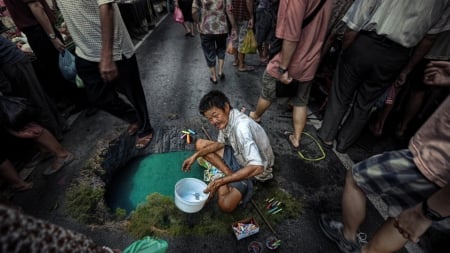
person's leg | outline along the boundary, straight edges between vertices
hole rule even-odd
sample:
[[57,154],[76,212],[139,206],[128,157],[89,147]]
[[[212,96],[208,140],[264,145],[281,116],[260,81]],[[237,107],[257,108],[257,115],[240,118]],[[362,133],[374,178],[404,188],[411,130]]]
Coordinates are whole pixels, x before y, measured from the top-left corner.
[[395,252],[403,247],[408,241],[408,240],[404,238],[397,228],[394,227],[394,219],[389,217],[377,231],[367,245],[364,245],[361,250],[361,253],[388,253]]
[[328,95],[326,108],[323,119],[321,128],[319,129],[318,136],[326,145],[332,145],[333,141],[338,133],[339,127],[353,99],[354,92],[363,79],[359,72],[358,62],[364,60],[359,58],[357,63],[351,59],[360,55],[353,53],[353,47],[355,47],[355,43],[359,43],[357,40],[347,49],[341,55],[333,76],[331,90]]
[[218,75],[219,79],[224,79],[225,77],[224,73],[223,72],[225,57],[226,53],[227,41],[227,34],[221,34],[216,36],[216,52],[218,60]]
[[44,148],[48,150],[55,155],[56,158],[52,165],[52,170],[55,172],[74,160],[74,155],[64,148],[49,131],[38,124],[34,123],[28,123],[23,129],[19,130],[8,130],[8,132],[17,137],[27,139],[32,139]]
[[[339,152],[343,152],[354,143],[358,139],[360,134],[365,127],[370,117],[370,111],[377,100],[393,82],[399,74],[401,69],[409,58],[410,49],[391,44],[381,43],[372,43],[371,38],[362,37],[368,40],[367,45],[371,42],[372,47],[370,51],[365,47],[363,48],[359,47],[355,53],[359,53],[361,57],[366,59],[365,63],[359,60],[357,68],[365,70],[360,74],[364,74],[364,80],[359,84],[353,101],[353,105],[347,118],[342,126],[336,139],[337,143],[336,148]],[[378,55],[381,57],[373,57],[373,55]]]
[[353,178],[352,170],[348,170],[346,176],[342,199],[342,214],[344,226],[343,231],[344,238],[350,241],[356,242],[356,238],[357,232],[360,226],[364,220],[366,215],[366,197],[364,193],[356,183]]
[[23,191],[28,190],[32,188],[33,184],[31,183],[26,182],[21,179],[18,173],[11,162],[7,159],[6,159],[2,162],[0,162],[0,178],[4,179],[10,184],[12,188],[18,191]]
[[200,34],[201,40],[201,44],[205,59],[208,67],[211,73],[210,81],[215,84],[217,83],[216,66],[216,56],[217,58],[216,52],[216,48],[214,35],[204,34]]
[[133,107],[118,96],[116,89],[118,84],[118,80],[106,84],[99,73],[98,63],[88,61],[76,56],[76,65],[77,73],[82,80],[86,89],[86,92],[91,103],[95,106],[129,123],[136,123],[138,120],[136,111]]
[[[138,143],[140,138],[144,138],[150,136],[150,140],[153,133],[153,129],[150,122],[147,104],[144,91],[141,83],[139,70],[135,54],[129,59],[124,59],[116,63],[119,70],[119,84],[122,90],[124,90],[125,94],[130,102],[132,103],[136,112],[137,121],[139,125],[139,130],[137,131],[138,137]],[[149,143],[145,141],[144,146],[145,146]],[[137,148],[143,148],[142,146]]]
[[268,74],[265,70],[262,77],[262,88],[260,96],[258,100],[257,105],[255,111],[251,111],[248,116],[257,122],[260,122],[263,115],[267,109],[271,106],[272,102],[272,101],[276,99],[275,90],[275,86],[277,79],[276,79]]
[[423,90],[419,90],[415,91],[411,91],[411,93],[408,99],[404,114],[398,126],[396,133],[397,136],[400,137],[404,136],[409,124],[412,120],[415,117],[422,107],[423,102],[425,97],[425,91]]
[[298,88],[296,97],[291,98],[290,102],[293,106],[293,122],[294,134],[289,136],[289,139],[294,147],[299,147],[302,133],[305,127],[307,119],[307,105],[309,100],[309,96],[312,84],[311,82],[301,82]]

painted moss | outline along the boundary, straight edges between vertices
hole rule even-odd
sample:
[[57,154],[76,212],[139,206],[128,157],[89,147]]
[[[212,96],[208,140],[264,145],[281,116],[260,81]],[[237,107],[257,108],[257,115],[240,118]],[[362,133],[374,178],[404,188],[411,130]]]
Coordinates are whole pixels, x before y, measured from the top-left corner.
[[[212,233],[217,234],[222,234],[229,233],[231,228],[231,224],[239,220],[249,217],[254,217],[263,229],[266,225],[250,202],[245,209],[241,207],[230,214],[221,212],[214,201],[209,202],[200,212],[193,214],[187,214],[180,211],[175,205],[172,199],[157,193],[154,193],[147,196],[147,201],[139,205],[135,211],[131,213],[129,223],[127,228],[130,233],[137,238],[140,238],[147,235],[156,236],[171,236],[195,234],[196,235],[204,235]],[[261,211],[272,225],[272,227],[282,220],[290,218],[296,218],[301,215],[302,205],[299,200],[295,199],[278,188],[276,182],[272,182],[263,186],[257,186],[253,200],[256,205]],[[267,212],[265,199],[273,198],[282,202],[282,211],[276,214],[272,215]]]

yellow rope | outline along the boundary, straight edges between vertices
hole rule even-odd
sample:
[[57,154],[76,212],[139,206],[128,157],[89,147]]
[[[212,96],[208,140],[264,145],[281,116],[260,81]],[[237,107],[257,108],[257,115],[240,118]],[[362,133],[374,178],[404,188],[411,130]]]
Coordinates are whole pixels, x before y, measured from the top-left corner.
[[307,161],[318,161],[322,160],[326,158],[326,154],[323,149],[321,145],[318,140],[316,140],[313,136],[306,132],[302,132],[302,133],[310,138],[315,142],[319,149],[322,154],[320,157],[314,158],[310,158],[306,157],[299,151],[297,152],[299,156],[303,159]]

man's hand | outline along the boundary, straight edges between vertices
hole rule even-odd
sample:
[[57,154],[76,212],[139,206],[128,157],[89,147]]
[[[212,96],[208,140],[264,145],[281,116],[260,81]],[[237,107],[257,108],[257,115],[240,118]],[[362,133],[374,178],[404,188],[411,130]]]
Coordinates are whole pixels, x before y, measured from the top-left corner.
[[407,209],[400,213],[400,215],[394,220],[394,225],[400,233],[404,238],[416,243],[419,241],[419,237],[432,225],[432,221],[428,219],[422,214],[421,207],[421,203],[414,207]]
[[111,59],[109,60],[104,60],[102,57],[102,59],[99,66],[101,76],[104,81],[108,82],[112,81],[117,78],[118,74],[118,71],[116,63]]
[[182,165],[182,171],[187,172],[189,172],[191,169],[192,164],[196,161],[196,157],[195,156],[191,156],[185,160]]
[[280,81],[285,84],[288,85],[293,81],[293,78],[289,76],[289,74],[290,73],[286,72],[285,73],[280,75],[279,78]]
[[253,29],[254,23],[254,22],[252,17],[250,20],[249,18],[248,27],[246,28],[250,29]]
[[55,40],[51,40],[53,45],[57,51],[61,53],[65,48],[65,44],[58,38],[53,39]]
[[450,62],[444,61],[431,61],[427,66],[425,70],[424,80],[425,84],[430,85],[441,85],[450,86]]
[[408,74],[409,73],[401,72],[398,76],[396,80],[395,80],[393,84],[394,86],[394,87],[398,88],[404,85],[406,81]]
[[222,179],[218,179],[210,182],[207,187],[204,191],[204,193],[209,193],[208,200],[212,199],[214,196],[217,190],[223,184],[220,182],[224,181]]

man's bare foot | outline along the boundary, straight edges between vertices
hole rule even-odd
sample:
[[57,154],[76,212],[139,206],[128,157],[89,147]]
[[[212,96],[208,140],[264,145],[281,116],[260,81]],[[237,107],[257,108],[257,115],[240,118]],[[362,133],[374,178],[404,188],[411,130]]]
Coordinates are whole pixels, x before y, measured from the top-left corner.
[[298,149],[299,147],[299,141],[296,137],[295,139],[295,136],[291,134],[288,138],[291,144],[291,145],[294,149]]
[[13,190],[19,192],[26,191],[32,189],[33,185],[33,183],[29,182],[31,183],[25,182],[21,182],[23,183],[20,183],[12,185]]

